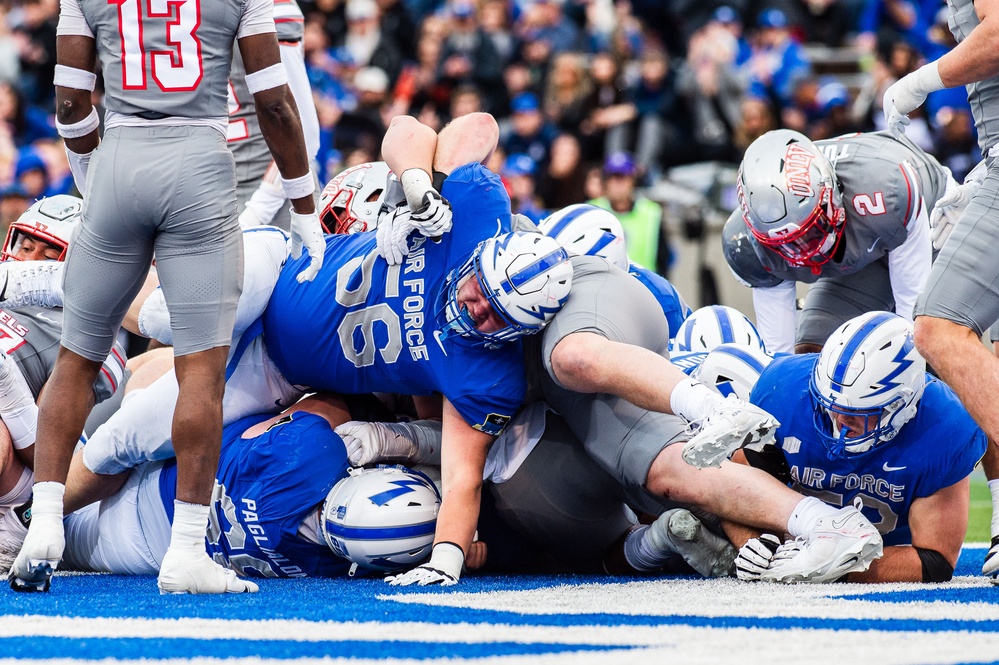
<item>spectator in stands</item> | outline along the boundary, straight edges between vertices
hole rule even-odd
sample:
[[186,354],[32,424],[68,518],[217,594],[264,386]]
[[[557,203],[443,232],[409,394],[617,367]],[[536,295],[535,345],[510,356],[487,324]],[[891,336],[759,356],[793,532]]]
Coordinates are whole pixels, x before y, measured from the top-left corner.
[[815,97],[817,112],[817,116],[810,121],[806,135],[815,140],[834,137],[862,131],[862,127],[854,119],[850,112],[852,102],[849,90],[842,82],[833,79],[821,81]]
[[544,99],[544,114],[563,131],[576,131],[590,112],[589,106],[591,85],[588,74],[585,55],[575,52],[564,52],[554,56],[548,75]]
[[379,68],[370,66],[359,69],[354,77],[353,87],[357,96],[357,104],[355,108],[344,112],[336,126],[334,143],[336,148],[346,154],[355,149],[363,149],[374,155],[379,154],[381,142],[386,130],[385,106],[388,101],[389,76]]
[[342,44],[350,54],[358,66],[373,66],[379,68],[388,74],[391,81],[398,76],[403,60],[403,49],[394,36],[381,31],[378,4],[373,0],[348,0],[346,7],[347,30]]
[[481,5],[479,16],[480,24],[482,29],[492,42],[502,62],[507,63],[513,59],[516,49],[516,43],[510,25],[510,14],[506,0],[488,0]]
[[676,89],[676,75],[670,64],[669,56],[663,50],[649,49],[641,55],[638,80],[627,88],[626,95],[635,112],[635,119],[621,127],[624,131],[611,135],[623,139],[622,143],[610,146],[609,152],[634,150],[640,168],[645,175],[647,184],[653,182],[660,174],[664,161],[671,165],[681,161],[680,146],[686,141],[682,129],[684,118],[682,103]]
[[605,161],[603,167],[603,182],[604,196],[591,200],[590,203],[611,211],[618,217],[624,230],[629,259],[641,266],[665,276],[671,263],[672,253],[663,224],[663,208],[635,191],[640,171],[635,160],[629,153],[612,153]]
[[52,108],[54,103],[54,88],[52,84],[55,68],[56,26],[60,4],[54,0],[36,0],[31,2],[17,2],[6,18],[7,26],[11,31],[19,48],[20,70],[18,85],[27,104],[48,110]]
[[526,154],[537,163],[543,164],[547,162],[550,147],[558,133],[557,128],[545,118],[540,108],[538,97],[532,92],[523,92],[511,100],[511,117],[500,125],[500,144],[508,155],[519,154]]
[[[590,62],[590,70],[593,86],[587,105],[590,109],[588,116],[579,128],[585,160],[597,160],[606,154],[610,139],[608,135],[617,126],[634,118],[634,108],[628,104],[624,94],[618,61],[609,53],[596,53]],[[615,139],[617,145],[621,145],[622,141]]]
[[778,9],[768,9],[761,12],[757,20],[757,29],[751,41],[751,56],[745,66],[749,76],[749,94],[772,99],[782,108],[789,106],[792,102],[792,96],[798,82],[810,73],[811,66],[801,45],[793,39],[789,22],[785,13]]
[[778,128],[776,113],[771,103],[767,100],[754,97],[745,97],[742,102],[740,119],[734,131],[734,147],[737,154],[741,157],[752,142],[767,132]]
[[474,85],[486,95],[486,110],[491,111],[501,104],[500,83],[502,79],[503,61],[492,40],[478,25],[475,5],[469,0],[455,0],[451,6],[452,21],[444,45],[437,73],[438,81],[450,90],[462,85]]
[[449,111],[450,119],[457,118],[471,113],[484,111],[484,104],[482,96],[478,88],[472,85],[467,85],[458,88],[452,93]]
[[940,163],[950,168],[955,180],[962,183],[966,175],[981,160],[981,152],[979,148],[972,115],[969,109],[963,106],[945,107],[936,112],[933,123],[936,128],[934,154]]
[[398,45],[404,59],[411,60],[415,58],[415,50],[417,30],[413,19],[401,0],[376,0],[380,17],[380,32],[393,43]]
[[[723,29],[735,40],[734,53],[730,60],[735,66],[740,66],[749,60],[751,53],[751,48],[743,33],[743,22],[741,16],[731,6],[723,5],[715,10],[709,23],[704,26],[704,32],[712,33],[712,42],[722,42],[722,36],[714,34]],[[727,51],[733,47],[725,46]]]
[[804,12],[802,18],[802,25],[805,41],[809,43],[816,43],[831,47],[843,47],[847,42],[847,38],[855,36],[857,29],[858,14],[861,3],[859,0],[803,0]]
[[544,209],[557,210],[569,205],[583,202],[592,197],[586,195],[585,184],[587,171],[582,159],[582,153],[579,141],[572,133],[562,133],[554,140],[551,147],[548,164],[539,177],[538,190]]
[[26,146],[41,138],[57,138],[52,112],[29,104],[23,96],[14,85],[8,82],[0,82],[0,123],[4,124],[12,139],[18,147]]
[[876,51],[885,52],[897,41],[904,40],[914,45],[922,52],[928,48],[928,30],[934,21],[939,4],[935,3],[929,16],[921,3],[916,0],[866,0],[859,24],[859,32],[855,45],[870,53]]
[[555,54],[567,51],[577,50],[582,46],[580,29],[563,13],[563,4],[565,0],[536,0],[525,8],[520,26],[524,38],[533,41],[544,41],[548,46],[549,53]]
[[511,212],[522,214],[526,216],[536,223],[547,215],[536,193],[536,186],[537,164],[527,154],[511,154],[504,161],[500,173],[511,199]]

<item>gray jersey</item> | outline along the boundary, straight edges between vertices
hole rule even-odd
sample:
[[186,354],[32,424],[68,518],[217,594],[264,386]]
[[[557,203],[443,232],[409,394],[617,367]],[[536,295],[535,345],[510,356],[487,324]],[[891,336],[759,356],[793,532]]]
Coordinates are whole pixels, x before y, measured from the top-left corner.
[[[976,124],[979,144],[984,156],[999,140],[999,77],[992,77],[966,86],[969,101]],[[980,22],[976,13],[973,0],[947,0],[949,11],[949,25],[951,33],[958,42],[962,42]]]
[[739,209],[731,214],[723,234],[726,257],[735,275],[750,287],[771,287],[783,280],[813,283],[823,276],[850,275],[881,259],[890,251],[902,245],[908,236],[907,224],[916,219],[921,205],[932,207],[945,191],[948,174],[936,160],[906,139],[896,140],[887,131],[851,135],[815,142],[834,166],[841,190],[846,219],[843,239],[834,259],[823,265],[817,275],[808,267],[792,267],[777,253],[759,244],[747,230]]
[[162,3],[163,13],[159,13],[158,2],[140,3],[135,0],[108,2],[104,0],[78,0],[83,14],[95,37],[106,89],[105,105],[111,111],[153,119],[168,116],[195,118],[225,117],[227,113],[227,85],[234,43],[248,0],[217,0],[213,2],[190,2]]
[[[25,307],[11,310],[0,310],[0,348],[14,358],[35,399],[53,371],[59,350],[63,326],[63,310],[56,308]],[[126,359],[124,349],[116,342],[111,352],[105,360],[94,386],[96,403],[105,400],[118,389],[124,376]]]
[[[229,84],[229,122],[227,134],[228,144],[233,153],[236,162],[237,186],[252,182],[252,189],[256,189],[273,157],[266,144],[256,115],[253,97],[246,85],[245,77],[246,73],[240,53],[237,48],[233,55]],[[304,29],[304,17],[295,0],[274,0],[274,17],[278,40],[282,43],[297,43],[302,40]]]

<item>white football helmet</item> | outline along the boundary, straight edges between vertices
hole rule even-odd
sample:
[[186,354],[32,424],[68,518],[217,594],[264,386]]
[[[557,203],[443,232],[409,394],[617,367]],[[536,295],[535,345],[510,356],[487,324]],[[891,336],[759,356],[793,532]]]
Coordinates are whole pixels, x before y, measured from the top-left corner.
[[360,164],[346,169],[329,181],[322,191],[318,204],[320,221],[326,233],[347,234],[358,233],[375,229],[384,206],[394,207],[405,199],[400,183],[384,161]]
[[[483,342],[488,346],[496,346],[521,336],[539,332],[560,309],[568,297],[573,273],[567,251],[554,239],[539,233],[513,232],[488,239],[479,244],[464,264],[450,273],[445,288],[444,314],[446,323],[441,330],[445,336],[455,334]],[[498,331],[486,333],[478,330],[470,314],[458,302],[459,288],[474,275],[478,280],[482,291],[495,311],[508,324]]]
[[539,227],[542,233],[555,239],[572,255],[600,256],[625,271],[629,268],[624,232],[621,222],[612,212],[590,204],[573,204],[553,213],[540,222]]
[[801,133],[786,129],[769,131],[754,141],[747,149],[739,171],[737,190],[741,210],[745,221],[756,241],[780,254],[791,266],[808,267],[817,275],[821,266],[832,258],[842,238],[846,220],[840,187],[832,164],[816,145]]
[[680,352],[708,352],[722,344],[737,344],[753,347],[765,351],[761,337],[755,327],[749,319],[735,308],[721,305],[713,305],[696,310],[683,321],[676,333],[673,344],[673,350]]
[[82,220],[82,211],[83,199],[68,195],[57,195],[36,201],[15,221],[9,227],[0,260],[18,260],[17,254],[26,235],[61,249],[61,253],[57,260],[64,261],[74,231]]
[[[848,321],[835,330],[825,344],[817,360],[810,382],[810,392],[816,403],[816,427],[831,458],[868,451],[872,447],[895,437],[901,427],[914,416],[925,385],[926,363],[914,347],[912,324],[896,314],[880,311],[866,313]],[[838,426],[833,413],[867,418],[863,421],[864,431],[848,437],[849,430]]]
[[337,556],[350,561],[367,570],[390,571],[407,568],[420,563],[431,552],[441,499],[438,489],[430,479],[422,473],[400,466],[381,466],[376,468],[354,468],[330,490],[323,504],[320,523],[322,534],[327,544]]
[[772,357],[759,348],[745,345],[728,343],[717,346],[706,355],[700,365],[690,376],[696,380],[715,390],[725,397],[732,394],[742,400],[747,401],[760,375],[773,359]]

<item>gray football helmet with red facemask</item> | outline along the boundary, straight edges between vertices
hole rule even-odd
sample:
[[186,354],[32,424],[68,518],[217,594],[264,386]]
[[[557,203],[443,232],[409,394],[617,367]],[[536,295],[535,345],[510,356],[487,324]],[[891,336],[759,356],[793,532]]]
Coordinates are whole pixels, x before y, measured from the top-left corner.
[[30,206],[16,221],[11,224],[6,237],[0,260],[20,260],[18,254],[24,242],[25,238],[29,237],[43,242],[61,250],[57,260],[61,262],[65,259],[74,230],[78,227],[82,219],[82,211],[83,199],[68,195],[58,195],[39,200]]
[[802,134],[791,130],[781,129],[766,133],[749,146],[740,167],[737,189],[741,211],[751,233],[758,242],[779,254],[792,266],[809,268],[816,274],[833,256],[842,238],[846,217],[839,186],[833,166],[820,149]]

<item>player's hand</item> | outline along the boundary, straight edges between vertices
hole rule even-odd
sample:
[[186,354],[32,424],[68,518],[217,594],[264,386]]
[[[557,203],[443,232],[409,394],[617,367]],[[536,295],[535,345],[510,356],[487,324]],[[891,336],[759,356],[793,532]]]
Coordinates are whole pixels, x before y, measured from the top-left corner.
[[883,111],[889,129],[896,138],[900,138],[909,122],[908,114],[923,104],[929,93],[942,89],[944,85],[939,74],[938,62],[934,61],[925,65],[901,78],[887,89],[883,98]]
[[325,242],[317,212],[302,215],[291,209],[291,258],[296,259],[300,258],[304,246],[310,257],[310,263],[298,273],[296,280],[300,283],[313,280],[322,266],[324,260]]
[[895,102],[896,88],[903,80],[899,80],[886,91],[883,100],[883,111],[887,124],[888,128],[896,138],[900,138],[905,132],[905,128],[911,123],[906,113],[902,113],[898,108]]
[[971,181],[964,184],[949,188],[945,195],[936,202],[929,218],[932,244],[935,250],[940,250],[948,239],[955,225],[969,203],[980,187],[980,183],[976,181]]
[[768,569],[775,553],[781,545],[781,541],[778,537],[771,534],[764,534],[757,538],[750,539],[740,550],[735,560],[737,578],[744,581],[758,581],[764,571]]
[[437,238],[450,230],[452,225],[452,211],[450,203],[437,191],[431,189],[424,194],[420,206],[412,211],[411,220],[414,227],[427,237]]
[[408,429],[400,424],[354,421],[350,421],[335,428],[335,432],[344,442],[350,462],[355,466],[361,466],[388,458],[408,459],[417,453],[416,443],[410,438]]
[[459,578],[453,577],[444,571],[432,567],[428,564],[424,564],[401,574],[386,577],[385,581],[394,586],[410,586],[415,585],[422,586],[435,585],[448,586],[457,584]]
[[379,216],[376,232],[376,242],[378,253],[391,265],[401,264],[405,256],[409,254],[408,236],[415,228],[411,219],[411,212],[408,207],[403,206],[383,213]]
[[404,573],[387,577],[385,581],[394,586],[406,586],[417,585],[421,586],[434,585],[449,586],[457,583],[464,563],[464,551],[457,545],[450,542],[440,542],[434,545],[430,560],[426,563]]

